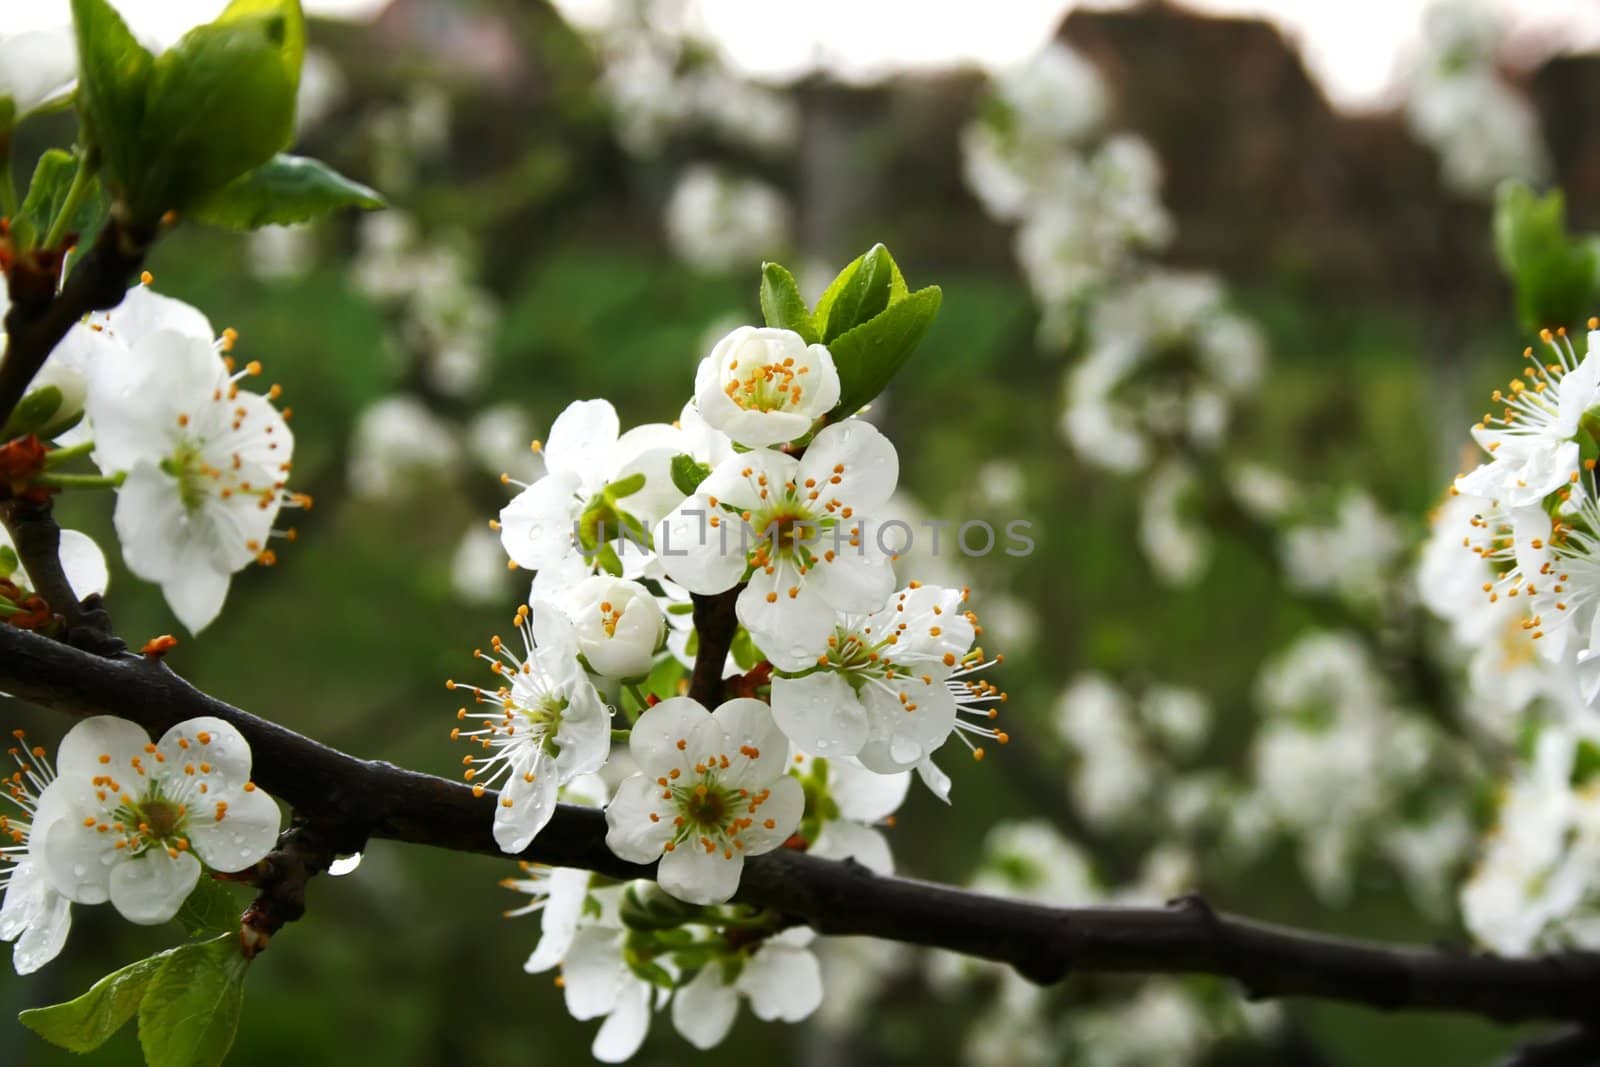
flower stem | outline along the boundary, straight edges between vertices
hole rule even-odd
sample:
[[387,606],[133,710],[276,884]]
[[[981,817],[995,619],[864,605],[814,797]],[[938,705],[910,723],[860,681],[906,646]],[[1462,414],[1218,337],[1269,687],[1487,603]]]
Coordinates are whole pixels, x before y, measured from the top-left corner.
[[631,730],[627,729],[611,729],[611,739],[614,744],[619,743],[627,743],[631,735]]
[[91,153],[80,157],[68,192],[42,243],[44,249],[55,249],[66,236],[68,229],[90,187],[98,167],[97,155]]
[[17,191],[14,182],[11,151],[12,134],[9,129],[0,133],[0,215],[8,219],[14,218],[18,209]]
[[67,489],[77,488],[82,489],[92,489],[117,488],[122,485],[126,477],[125,472],[119,472],[113,475],[61,474],[44,473],[35,476],[32,480],[32,484],[48,488]]
[[44,462],[48,466],[53,466],[72,459],[89,455],[94,449],[94,441],[86,441],[74,445],[52,449],[45,454]]
[[649,700],[640,690],[636,683],[626,685],[626,690],[633,698],[637,705],[635,711],[630,717],[630,721],[637,721],[637,716],[649,707]]

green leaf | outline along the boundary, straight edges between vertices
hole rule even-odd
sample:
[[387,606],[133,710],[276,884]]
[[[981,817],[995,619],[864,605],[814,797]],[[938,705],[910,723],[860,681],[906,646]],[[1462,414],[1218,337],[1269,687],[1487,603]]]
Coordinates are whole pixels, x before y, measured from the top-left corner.
[[99,152],[103,166],[114,185],[126,186],[140,169],[141,137],[148,88],[155,61],[153,56],[137,42],[116,10],[105,0],[71,0],[78,49],[79,71],[77,102],[86,143]]
[[1582,739],[1577,745],[1569,784],[1576,788],[1586,786],[1600,774],[1600,744],[1588,739]]
[[700,463],[689,454],[678,454],[673,457],[670,467],[671,475],[675,487],[686,495],[692,495],[698,490],[698,486],[710,475],[711,471],[707,465]]
[[888,307],[898,269],[887,249],[880,243],[845,267],[820,298],[814,313],[817,330],[824,343],[831,345],[834,339],[881,313]]
[[173,950],[151,980],[139,1008],[139,1039],[148,1067],[216,1067],[222,1063],[232,1045],[242,1010],[244,977],[250,963],[243,954],[237,937],[229,934],[207,942],[185,945]]
[[820,342],[820,336],[817,327],[793,276],[788,270],[776,263],[764,263],[760,291],[760,302],[766,325],[775,328],[787,329],[799,334],[808,345]]
[[191,938],[198,938],[237,933],[243,908],[233,892],[214,878],[203,876],[180,908],[177,919]]
[[164,952],[123,967],[100,979],[86,992],[72,1001],[21,1012],[18,1018],[21,1023],[51,1043],[75,1053],[87,1053],[99,1047],[134,1015],[153,979],[167,961],[171,952]]
[[[81,162],[75,154],[59,149],[50,149],[41,155],[25,198],[16,218],[11,222],[13,239],[25,247],[33,247],[39,239],[50,231],[57,216],[62,211]],[[70,218],[64,223],[64,233],[84,235],[99,225],[105,213],[105,206],[100,192],[98,179],[90,179],[88,188]]]
[[1584,318],[1595,298],[1600,274],[1600,256],[1592,239],[1573,239],[1567,235],[1564,201],[1559,189],[1540,197],[1520,183],[1507,183],[1497,194],[1494,222],[1495,249],[1502,267],[1514,285],[1519,317],[1527,330],[1574,325]]
[[284,225],[305,222],[342,209],[379,210],[387,205],[375,190],[346,178],[317,160],[282,154],[193,203],[188,213],[194,220],[232,230],[252,230],[271,225]]
[[833,413],[842,418],[853,414],[877,396],[910,357],[933,323],[942,302],[942,293],[938,286],[931,286],[911,294],[867,323],[860,325],[829,342],[841,385],[841,398]]

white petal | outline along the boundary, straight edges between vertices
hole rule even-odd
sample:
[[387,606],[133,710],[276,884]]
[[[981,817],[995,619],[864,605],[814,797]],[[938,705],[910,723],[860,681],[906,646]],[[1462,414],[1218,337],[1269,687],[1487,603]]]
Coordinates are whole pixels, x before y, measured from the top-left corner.
[[46,875],[54,889],[76,903],[101,904],[109,900],[112,870],[126,855],[115,850],[111,834],[99,834],[94,828],[83,826],[74,816],[66,816],[54,822],[45,832],[43,859]]
[[795,778],[786,775],[771,785],[769,798],[753,813],[754,823],[743,832],[744,855],[758,855],[777,849],[795,832],[804,813],[805,797],[803,788]]
[[727,738],[727,747],[723,750],[732,763],[723,779],[729,786],[759,789],[767,785],[786,772],[788,765],[788,740],[774,720],[772,709],[762,701],[750,698],[737,698],[724,702],[711,716]]
[[574,552],[573,535],[574,525],[581,515],[581,503],[576,495],[580,489],[578,476],[570,472],[551,472],[532,484],[511,500],[499,515],[502,545],[510,558],[520,566],[536,570],[559,565]]
[[552,472],[571,472],[579,475],[586,484],[603,477],[607,464],[618,441],[620,425],[615,409],[607,400],[597,399],[572,402],[553,423],[543,449],[547,469]]
[[781,649],[791,663],[825,641],[835,628],[837,613],[816,590],[815,579],[819,572],[814,569],[808,577],[802,579],[785,559],[779,562],[771,575],[757,569],[736,601],[736,612],[739,620],[750,632],[752,639],[764,650]]
[[201,873],[201,864],[191,853],[181,852],[174,858],[161,848],[152,848],[136,858],[117,864],[110,874],[110,899],[120,914],[131,922],[142,925],[155,925],[169,921],[178,913],[184,901],[195,886]]
[[130,288],[116,308],[106,313],[102,323],[107,333],[131,348],[158,330],[167,329],[210,346],[217,336],[207,318],[197,309],[182,301],[156,292],[148,286],[141,285]]
[[709,852],[690,843],[662,855],[657,874],[658,882],[663,891],[680,900],[694,904],[708,905],[726,903],[737,890],[745,856],[737,852],[729,859],[720,849]]
[[616,1004],[626,972],[620,953],[620,932],[597,926],[588,926],[577,930],[563,965],[563,986],[565,1003],[569,1014],[580,1021],[597,1017],[611,1011]]
[[81,599],[94,595],[104,595],[109,583],[109,573],[104,554],[96,543],[87,535],[74,530],[62,530],[59,555],[63,571],[74,593]]
[[919,778],[928,789],[938,798],[948,804],[950,800],[951,780],[930,758],[922,760],[917,766],[916,770]]
[[798,480],[816,479],[819,485],[826,485],[829,494],[840,499],[860,513],[873,513],[884,506],[896,488],[899,470],[897,453],[888,438],[872,424],[860,419],[851,418],[824,428],[813,439],[800,463]]
[[810,847],[809,854],[835,860],[852,859],[878,874],[889,875],[894,873],[893,855],[885,836],[874,828],[846,820],[834,820],[826,824]]
[[591,877],[588,871],[566,868],[558,868],[550,872],[546,904],[540,912],[541,938],[524,965],[525,973],[542,973],[562,963],[570,950],[586,900]]
[[231,575],[203,566],[194,566],[188,570],[161,583],[164,597],[177,619],[192,634],[199,634],[217,618],[224,604],[231,581]]
[[661,856],[665,845],[673,835],[672,811],[660,797],[660,787],[643,775],[633,775],[621,783],[606,810],[607,830],[606,845],[618,858],[637,863],[649,863]]
[[[841,536],[838,549],[820,556],[809,576],[810,587],[832,610],[856,614],[876,612],[886,604],[894,590],[896,580],[890,557],[880,549],[877,538],[878,526],[864,524],[856,544]],[[892,547],[897,543],[886,536],[885,543]]]
[[848,760],[834,760],[829,763],[829,791],[843,818],[865,823],[874,823],[884,819],[899,809],[909,792],[910,772],[887,774],[873,772],[856,762]]
[[501,790],[494,817],[493,832],[497,845],[508,854],[518,854],[528,847],[554,814],[557,803],[558,774],[554,760],[541,753],[527,766],[514,768],[507,782]]
[[771,685],[772,717],[791,741],[804,752],[823,757],[850,756],[860,751],[868,736],[867,717],[854,689],[838,674],[828,670],[798,678],[774,677]]
[[629,745],[631,755],[641,771],[653,779],[684,765],[686,759],[684,746],[697,729],[713,719],[711,714],[698,702],[688,697],[671,697],[645,710],[630,732]]
[[714,963],[703,968],[692,980],[677,991],[671,1006],[671,1016],[675,1029],[696,1049],[703,1051],[713,1048],[725,1039],[737,1016],[738,998],[735,988],[723,982],[721,965]]
[[611,710],[600,698],[592,683],[580,673],[574,676],[562,692],[568,702],[555,738],[560,750],[554,763],[559,784],[565,784],[573,779],[599,770],[609,756],[611,741]]
[[[239,790],[251,778],[252,758],[248,743],[235,727],[220,718],[204,716],[178,723],[166,732],[156,745],[161,765],[168,768],[180,768],[189,763],[207,763],[228,790]],[[214,791],[219,787],[213,781],[209,788]],[[233,799],[219,796],[211,799]]]
[[757,951],[746,965],[737,982],[738,989],[750,999],[753,1014],[764,1021],[798,1022],[812,1014],[820,1005],[823,991],[819,964],[810,950],[777,945],[768,945]]
[[13,950],[13,967],[19,975],[27,975],[36,971],[55,958],[64,946],[71,924],[70,903],[66,898],[47,886],[41,886],[36,906],[27,928],[17,940]]
[[632,1057],[642,1045],[649,1028],[651,985],[641,980],[625,981],[614,1008],[600,1028],[591,1047],[592,1054],[597,1061],[604,1063],[621,1063]]
[[[653,531],[655,549],[668,576],[691,592],[707,595],[723,592],[737,584],[746,566],[738,524],[718,508],[713,508],[705,494],[697,494],[687,498],[664,518]],[[716,526],[711,525],[713,517],[718,521]]]
[[129,720],[113,716],[95,716],[81,721],[71,728],[63,738],[57,752],[57,770],[60,779],[81,778],[84,786],[88,786],[89,780],[104,773],[107,765],[125,769],[133,758],[143,756],[150,739],[144,729]]
[[242,871],[258,862],[275,847],[281,826],[280,812],[273,799],[260,789],[237,789],[223,793],[213,790],[206,798],[206,802],[222,801],[228,804],[224,817],[219,821],[214,818],[216,807],[203,805],[191,821],[189,835],[195,851],[208,866],[222,872]]

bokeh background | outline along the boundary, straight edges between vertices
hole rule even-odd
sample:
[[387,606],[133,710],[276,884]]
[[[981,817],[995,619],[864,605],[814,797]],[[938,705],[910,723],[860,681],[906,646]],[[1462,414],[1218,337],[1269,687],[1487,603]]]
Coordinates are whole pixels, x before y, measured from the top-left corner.
[[[758,316],[755,269],[764,257],[790,264],[813,296],[837,268],[877,240],[889,245],[912,283],[944,286],[944,309],[931,337],[873,414],[899,445],[908,513],[1033,523],[1034,554],[958,561],[1003,667],[1011,745],[982,763],[951,755],[952,809],[916,789],[890,834],[901,871],[953,883],[971,880],[996,820],[1043,817],[1091,854],[1107,886],[1126,879],[1158,841],[1202,854],[1190,877],[1219,907],[1322,929],[1420,941],[1466,941],[1452,906],[1423,907],[1394,864],[1365,855],[1342,894],[1308,885],[1293,841],[1263,844],[1246,864],[1210,868],[1206,834],[1097,825],[1073,783],[1097,757],[1074,752],[1052,724],[1067,686],[1091,669],[1136,693],[1159,683],[1193,689],[1210,709],[1207,735],[1176,764],[1130,761],[1134,793],[1207,768],[1248,777],[1262,664],[1312,627],[1378,628],[1395,618],[1410,561],[1482,397],[1526,341],[1494,254],[1486,183],[1452,179],[1441,152],[1407,117],[1408,89],[1429,52],[1420,5],[1316,2],[1067,10],[1062,3],[705,5],[393,0],[315,22],[300,146],[389,195],[393,211],[246,238],[183,228],[154,254],[155,284],[235,328],[294,408],[297,484],[318,500],[275,567],[241,575],[220,623],[171,654],[174,667],[216,695],[354,753],[453,776],[452,701],[442,688],[526,595],[526,575],[508,574],[485,522],[508,496],[495,475],[535,473],[527,446],[571,399],[607,396],[631,423],[675,418],[712,338]],[[1153,569],[1139,540],[1145,488],[1086,463],[1062,440],[1063,379],[1074,355],[1038,339],[1041,313],[1017,261],[1013,227],[988,215],[964,175],[963,132],[991,99],[991,76],[1055,39],[1069,43],[1107,86],[1106,127],[1144,137],[1159,160],[1171,237],[1148,260],[1217,277],[1229,308],[1258,327],[1268,357],[1258,391],[1230,427],[1227,455],[1264,460],[1332,512],[1351,486],[1369,495],[1348,540],[1381,530],[1392,545],[1361,596],[1308,595],[1287,579],[1270,524],[1212,516],[1209,566],[1178,589]],[[500,917],[521,902],[496,884],[510,864],[375,843],[354,875],[313,884],[309,912],[255,967],[233,1064],[518,1064],[586,1061],[593,1025],[570,1021],[549,978],[521,973],[538,921]],[[1566,191],[1573,223],[1600,226],[1600,60],[1582,52],[1600,33],[1577,2],[1502,10],[1492,65],[1531,110],[1534,153],[1505,169]],[[901,958],[858,1004],[797,1028],[742,1021],[721,1053],[799,1064],[977,1062],[967,1032],[994,994],[984,978],[952,990],[930,960]],[[1095,1050],[1061,1044],[1060,1062],[1486,1063],[1526,1034],[1469,1021],[1296,1003],[1263,1032],[1118,1061],[1119,1025]],[[0,972],[0,1063],[42,1067],[71,1061],[15,1024],[18,1009],[72,996],[105,971],[172,942],[177,929],[135,930],[99,909],[78,909],[68,953],[32,980]],[[159,595],[114,563],[111,609],[130,642],[176,629]],[[1129,997],[1133,983],[1074,981],[1050,1010],[1063,1018]],[[111,545],[108,498],[64,501],[63,515]],[[662,1017],[638,1063],[693,1061]],[[66,723],[14,705],[6,716],[52,743]],[[139,1063],[131,1026],[95,1062]],[[1497,751],[1489,745],[1462,788],[1489,790]],[[1432,711],[1459,732],[1448,692],[1435,686]],[[44,123],[26,133],[42,144],[63,130]],[[1025,1062],[1003,1044],[988,1062]]]

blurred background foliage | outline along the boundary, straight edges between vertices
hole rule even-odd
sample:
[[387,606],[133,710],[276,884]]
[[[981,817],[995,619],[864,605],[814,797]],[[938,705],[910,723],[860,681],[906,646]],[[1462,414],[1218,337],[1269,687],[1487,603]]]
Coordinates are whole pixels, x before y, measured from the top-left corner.
[[[755,260],[725,271],[694,269],[675,257],[660,220],[676,176],[689,158],[736,166],[781,188],[794,211],[793,242],[767,254],[796,266],[809,286],[877,239],[888,243],[914,285],[940,283],[946,296],[938,325],[876,413],[901,452],[904,486],[927,515],[1032,521],[1035,553],[967,561],[978,610],[1003,602],[987,636],[1003,652],[1010,748],[985,763],[949,758],[955,804],[948,810],[917,789],[891,834],[900,870],[918,877],[965,882],[995,819],[1038,815],[1074,825],[1067,785],[1075,769],[1047,739],[1049,714],[1069,677],[1090,666],[1120,679],[1181,681],[1211,699],[1216,725],[1199,762],[1237,763],[1253,730],[1252,686],[1263,659],[1326,615],[1286,593],[1278,564],[1254,537],[1219,533],[1212,567],[1194,587],[1174,593],[1154,577],[1137,546],[1138,494],[1082,465],[1058,437],[1063,361],[1034,345],[1037,314],[1011,258],[1008,232],[986,218],[962,183],[957,138],[981,91],[975,74],[922,75],[861,87],[808,78],[784,90],[799,117],[798,150],[784,161],[689,128],[645,153],[623,148],[596,84],[602,70],[590,44],[543,3],[398,1],[372,24],[317,23],[311,39],[341,86],[303,136],[304,148],[385,192],[416,226],[420,245],[455,247],[495,311],[478,369],[466,389],[429,380],[427,346],[403,332],[413,294],[383,300],[353,277],[363,221],[343,218],[294,239],[295,270],[264,271],[262,243],[188,228],[160,244],[151,266],[158,288],[201,307],[284,387],[298,441],[295,482],[318,500],[276,566],[242,575],[220,622],[170,655],[177,670],[216,695],[356,754],[452,776],[458,760],[446,742],[453,706],[442,685],[511,616],[526,576],[506,575],[497,604],[459,596],[451,565],[464,529],[487,521],[507,495],[491,472],[453,454],[400,472],[404,492],[356,493],[350,483],[358,415],[402,389],[447,421],[502,403],[526,412],[533,437],[573,398],[605,396],[632,422],[671,419],[688,396],[694,367],[720,326],[758,318]],[[1363,484],[1414,544],[1457,459],[1471,411],[1522,345],[1512,293],[1494,266],[1489,208],[1451,195],[1395,116],[1347,118],[1329,108],[1286,43],[1266,23],[1209,19],[1156,7],[1115,14],[1075,13],[1062,31],[1112,83],[1119,123],[1148,137],[1161,158],[1178,237],[1163,262],[1219,272],[1263,331],[1272,357],[1259,400],[1235,428],[1231,447],[1315,484]],[[520,902],[496,885],[509,864],[378,843],[354,875],[313,884],[308,919],[285,931],[254,971],[234,1064],[522,1064],[585,1059],[593,1026],[570,1021],[549,978],[520,972],[538,923],[499,916]],[[1222,1045],[1214,1063],[1485,1063],[1519,1035],[1483,1024],[1296,1003],[1283,1033],[1264,1048]],[[722,1054],[794,1063],[950,1063],[969,1012],[960,1000],[934,1009],[914,971],[892,982],[854,1030],[741,1022]],[[1419,941],[1463,939],[1455,923],[1419,916],[1389,870],[1363,867],[1346,907],[1330,909],[1307,890],[1286,849],[1225,885],[1198,885],[1218,907],[1329,930]],[[171,942],[174,930],[137,930],[98,910],[78,909],[70,952],[27,982],[0,968],[0,1063],[45,1067],[71,1060],[18,1027],[16,1010],[68,997],[114,966]],[[1561,90],[1600,78],[1593,60],[1556,60],[1531,83],[1548,128],[1568,130],[1556,162],[1578,220],[1600,219],[1586,97]],[[111,608],[131,643],[176,628],[159,595],[114,564]],[[111,543],[107,500],[64,500],[63,518]],[[999,459],[1023,476],[1014,498],[998,504],[982,495],[980,469]],[[638,1063],[676,1063],[694,1056],[660,1019]],[[52,742],[66,723],[20,706],[7,715]],[[132,1027],[99,1054],[98,1063],[139,1063]],[[1117,984],[1075,981],[1074,1001]]]

